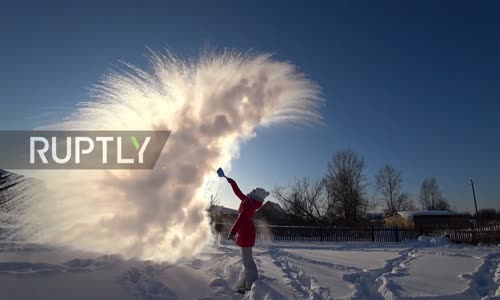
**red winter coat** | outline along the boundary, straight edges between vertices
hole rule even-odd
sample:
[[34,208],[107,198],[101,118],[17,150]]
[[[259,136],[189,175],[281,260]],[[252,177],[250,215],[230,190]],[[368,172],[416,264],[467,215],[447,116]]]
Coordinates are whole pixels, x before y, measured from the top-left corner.
[[233,190],[236,195],[241,201],[239,208],[239,214],[237,219],[231,229],[231,233],[237,235],[236,240],[236,244],[241,247],[253,247],[255,243],[256,235],[253,220],[256,210],[262,206],[262,202],[257,201],[250,198],[243,194],[236,183],[233,179],[228,178],[229,183],[230,183]]

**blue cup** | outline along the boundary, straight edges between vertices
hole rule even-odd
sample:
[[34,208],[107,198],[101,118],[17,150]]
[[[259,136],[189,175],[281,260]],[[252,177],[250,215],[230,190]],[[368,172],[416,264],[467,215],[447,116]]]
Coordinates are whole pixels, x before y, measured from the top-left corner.
[[217,171],[217,173],[219,177],[225,177],[225,176],[224,172],[222,168],[219,168]]

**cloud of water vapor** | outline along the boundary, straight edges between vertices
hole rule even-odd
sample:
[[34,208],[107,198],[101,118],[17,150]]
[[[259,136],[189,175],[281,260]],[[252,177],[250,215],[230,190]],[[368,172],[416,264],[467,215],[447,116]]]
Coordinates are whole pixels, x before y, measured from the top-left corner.
[[30,240],[73,247],[79,249],[121,254],[125,257],[137,257],[145,259],[174,261],[198,253],[213,240],[205,209],[209,203],[202,194],[205,182],[220,165],[229,169],[231,160],[237,154],[239,142],[255,137],[254,129],[280,122],[320,122],[318,111],[321,101],[317,85],[300,73],[292,64],[275,61],[268,55],[256,55],[224,52],[220,53],[207,53],[194,60],[181,59],[169,53],[150,53],[151,69],[145,70],[127,64],[126,70],[109,74],[96,87],[89,102],[81,103],[75,112],[66,119],[49,127],[49,129],[82,130],[171,130],[171,134],[156,165],[153,170],[74,170],[38,171],[37,177],[43,179],[44,191],[16,197],[12,211],[22,219],[23,226],[18,235]]

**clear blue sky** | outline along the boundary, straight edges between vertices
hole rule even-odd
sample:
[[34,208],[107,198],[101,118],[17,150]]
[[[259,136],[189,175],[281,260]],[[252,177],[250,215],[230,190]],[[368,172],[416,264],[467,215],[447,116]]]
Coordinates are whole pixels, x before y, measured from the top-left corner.
[[[249,1],[185,1],[181,4],[156,1],[129,3],[125,1],[113,1],[108,3],[72,1],[72,5],[54,2],[38,4],[34,1],[17,6],[2,4],[0,11],[0,129],[31,129],[47,119],[65,116],[78,101],[86,98],[88,88],[120,60],[146,66],[146,46],[155,49],[167,48],[184,56],[198,55],[200,49],[228,47],[245,51],[249,49],[274,53],[277,59],[291,61],[321,85],[326,104],[323,110],[326,125],[322,127],[303,127],[281,126],[258,130],[256,138],[243,146],[238,160],[234,162],[232,176],[239,180],[244,191],[257,185],[268,188],[291,181],[294,176],[320,176],[325,172],[327,162],[336,150],[349,148],[363,155],[367,163],[367,173],[369,181],[382,165],[390,164],[403,171],[405,189],[416,198],[420,181],[426,176],[435,176],[452,205],[461,210],[473,210],[469,178],[475,178],[479,207],[500,207],[500,42],[500,2],[496,1]],[[230,207],[238,204],[223,185],[224,203]]]

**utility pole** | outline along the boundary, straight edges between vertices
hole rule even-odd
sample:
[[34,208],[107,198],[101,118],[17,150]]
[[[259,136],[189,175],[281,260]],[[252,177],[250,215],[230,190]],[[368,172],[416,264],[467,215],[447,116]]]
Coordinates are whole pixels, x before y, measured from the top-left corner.
[[471,183],[473,195],[474,201],[475,206],[476,218],[477,223],[479,223],[479,217],[478,213],[476,197],[475,192],[474,186],[473,179],[471,179]]

